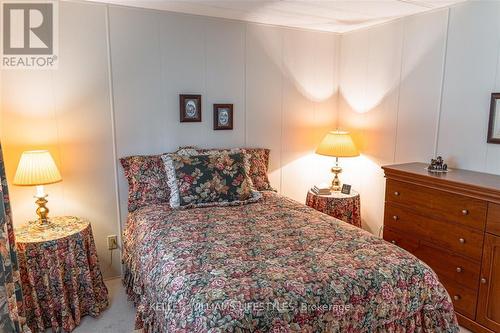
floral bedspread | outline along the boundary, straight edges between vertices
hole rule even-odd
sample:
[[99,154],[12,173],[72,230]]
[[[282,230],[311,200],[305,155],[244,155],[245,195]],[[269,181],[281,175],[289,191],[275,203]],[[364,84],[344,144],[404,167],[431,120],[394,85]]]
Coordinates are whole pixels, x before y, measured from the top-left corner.
[[129,295],[137,306],[137,326],[143,327],[145,332],[432,332],[459,332],[458,326],[450,298],[432,270],[409,253],[362,230],[272,192],[265,192],[262,201],[242,206],[201,208],[185,210],[170,210],[167,205],[154,205],[142,208],[130,214],[124,238],[125,281]]

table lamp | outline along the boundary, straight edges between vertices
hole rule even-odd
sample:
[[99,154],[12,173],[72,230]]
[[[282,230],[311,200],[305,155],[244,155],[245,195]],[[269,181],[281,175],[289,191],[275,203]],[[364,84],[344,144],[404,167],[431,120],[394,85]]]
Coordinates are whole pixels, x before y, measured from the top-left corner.
[[348,132],[342,131],[330,131],[323,139],[316,151],[317,154],[328,156],[332,156],[336,158],[336,164],[331,170],[334,175],[331,188],[332,191],[341,191],[341,183],[338,175],[342,172],[342,168],[338,164],[339,157],[355,157],[360,155],[351,137]]
[[49,151],[45,150],[38,150],[34,151],[24,151],[20,159],[14,179],[13,184],[20,186],[36,186],[36,203],[38,206],[36,212],[38,216],[38,227],[45,228],[50,226],[50,222],[48,216],[49,210],[46,206],[47,202],[47,194],[44,193],[44,185],[60,182],[62,178],[58,169]]

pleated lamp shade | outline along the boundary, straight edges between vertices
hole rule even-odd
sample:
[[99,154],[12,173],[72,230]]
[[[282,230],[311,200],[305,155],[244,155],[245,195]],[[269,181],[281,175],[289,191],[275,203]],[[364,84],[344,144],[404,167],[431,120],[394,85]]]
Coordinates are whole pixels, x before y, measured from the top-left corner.
[[35,151],[26,151],[22,153],[14,179],[13,184],[23,186],[31,186],[46,185],[59,182],[63,179],[49,151],[43,150],[37,150]]
[[318,147],[315,153],[322,155],[338,157],[352,157],[359,156],[359,152],[356,147],[351,137],[348,132],[340,131],[330,131],[324,138]]

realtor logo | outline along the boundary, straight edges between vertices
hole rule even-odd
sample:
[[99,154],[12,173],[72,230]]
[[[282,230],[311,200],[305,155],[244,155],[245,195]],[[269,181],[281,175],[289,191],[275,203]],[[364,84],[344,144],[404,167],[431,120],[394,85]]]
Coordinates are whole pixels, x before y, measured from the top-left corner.
[[57,67],[58,36],[57,32],[58,13],[57,2],[51,1],[37,1],[23,2],[18,1],[14,2],[2,2],[2,44],[2,68],[7,69],[11,68],[36,69],[53,69]]

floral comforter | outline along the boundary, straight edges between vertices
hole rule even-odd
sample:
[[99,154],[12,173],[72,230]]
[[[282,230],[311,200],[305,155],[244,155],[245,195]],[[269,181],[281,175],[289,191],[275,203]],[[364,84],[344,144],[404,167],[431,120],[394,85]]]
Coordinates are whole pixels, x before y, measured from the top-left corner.
[[432,270],[407,252],[359,229],[272,192],[264,192],[263,199],[257,203],[234,207],[216,207],[181,210],[171,210],[165,205],[155,205],[142,208],[130,214],[124,237],[125,284],[129,295],[137,306],[137,326],[143,327],[145,332],[425,332],[459,332],[458,326],[450,298]]

